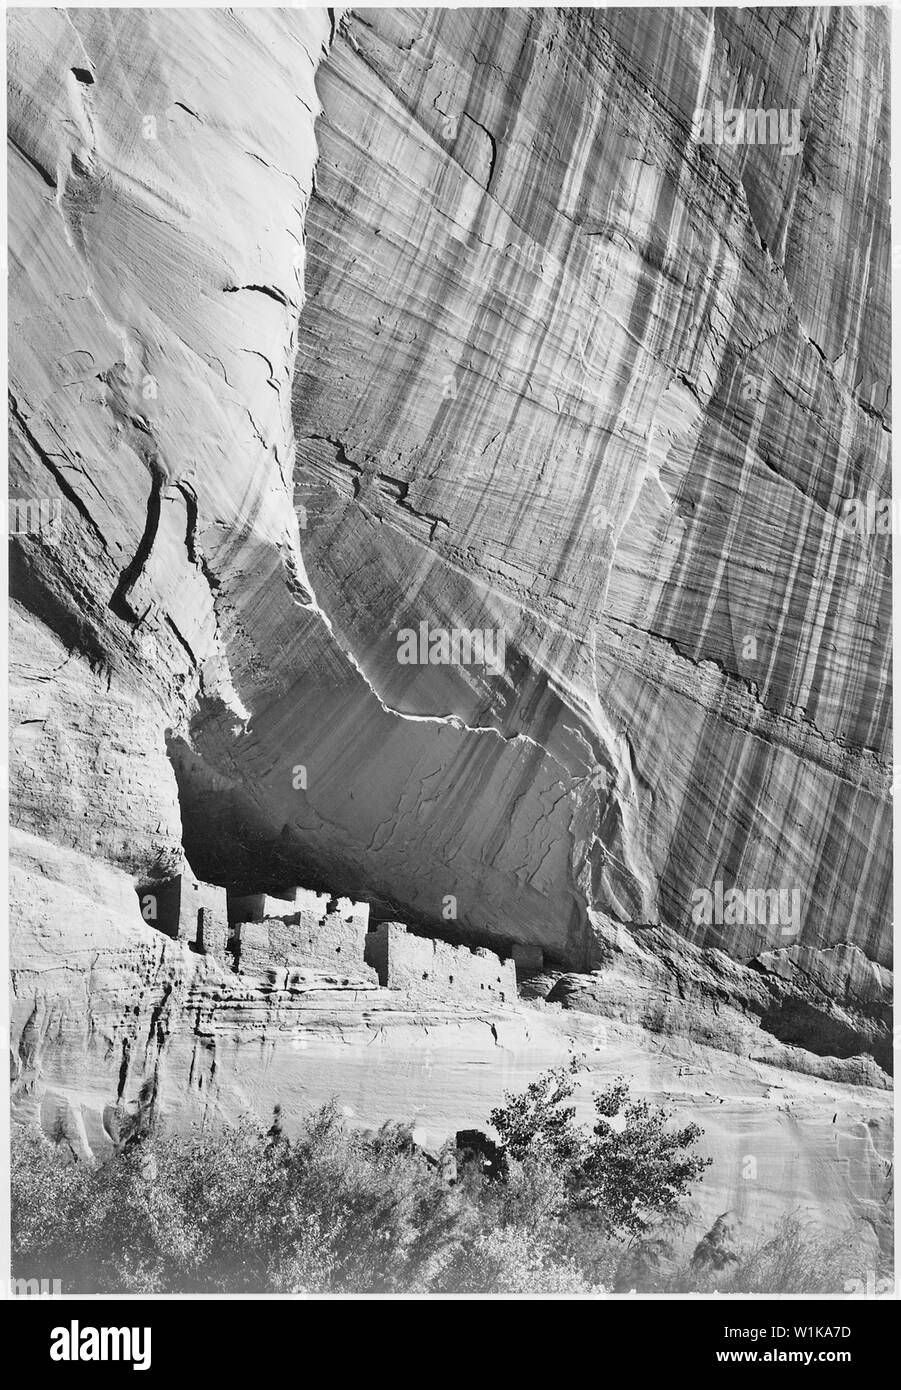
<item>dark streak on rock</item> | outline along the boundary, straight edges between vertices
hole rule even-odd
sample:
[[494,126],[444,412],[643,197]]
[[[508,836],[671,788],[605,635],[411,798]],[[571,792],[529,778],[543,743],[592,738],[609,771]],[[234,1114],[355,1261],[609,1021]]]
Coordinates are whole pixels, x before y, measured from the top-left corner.
[[161,510],[162,472],[154,466],[151,473],[151,488],[147,504],[147,513],[144,531],[132,561],[123,570],[109,603],[110,609],[119,617],[127,621],[138,622],[139,615],[129,602],[130,592],[140,576],[149,557],[158,531]]
[[251,291],[263,294],[273,299],[284,307],[290,307],[289,301],[283,291],[275,287],[265,285],[249,284],[237,286],[225,286],[224,293],[235,293],[241,291]]
[[9,141],[13,148],[19,153],[29,166],[35,170],[47,186],[55,190],[57,186],[57,181],[44,165],[28,153],[16,139],[14,135],[10,132],[8,136]]

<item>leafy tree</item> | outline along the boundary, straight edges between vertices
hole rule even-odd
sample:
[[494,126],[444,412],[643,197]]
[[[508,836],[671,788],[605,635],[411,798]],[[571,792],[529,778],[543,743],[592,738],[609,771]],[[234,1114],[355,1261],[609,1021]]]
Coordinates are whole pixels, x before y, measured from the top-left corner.
[[573,1096],[583,1061],[573,1057],[567,1067],[547,1070],[518,1095],[506,1094],[504,1105],[495,1109],[489,1119],[499,1135],[502,1154],[507,1163],[531,1162],[550,1167],[564,1176],[568,1211],[591,1214],[604,1233],[633,1237],[646,1231],[652,1221],[671,1214],[713,1160],[686,1152],[702,1135],[696,1123],[674,1130],[667,1129],[673,1113],[646,1101],[630,1099],[629,1086],[621,1077],[593,1098],[597,1120],[590,1131],[576,1123],[574,1106],[565,1104]]
[[[579,1204],[601,1213],[608,1229],[638,1235],[647,1230],[651,1219],[671,1215],[714,1160],[686,1152],[704,1133],[695,1122],[669,1131],[672,1112],[643,1100],[630,1100],[628,1085],[620,1078],[593,1099],[598,1118],[576,1177]],[[620,1127],[610,1122],[615,1119],[622,1121]]]
[[15,1134],[12,1159],[13,1267],[25,1273],[50,1270],[68,1293],[230,1292],[510,1293],[601,1292],[615,1284],[624,1235],[639,1233],[654,1214],[669,1211],[707,1162],[684,1154],[699,1132],[695,1125],[670,1133],[662,1112],[630,1099],[622,1081],[597,1096],[595,1130],[576,1125],[572,1096],[579,1064],[540,1076],[490,1117],[500,1137],[498,1167],[462,1164],[458,1182],[448,1181],[449,1164],[420,1150],[408,1125],[386,1124],[376,1134],[350,1129],[333,1103],[304,1118],[293,1136],[279,1107],[269,1128],[247,1122],[175,1136],[161,1131],[155,1093],[148,1090],[103,1162],[76,1161],[67,1142],[54,1144],[41,1132]]
[[543,1162],[556,1166],[570,1167],[580,1160],[585,1144],[585,1136],[575,1123],[575,1108],[562,1104],[575,1092],[575,1079],[582,1068],[581,1060],[573,1057],[566,1067],[550,1069],[532,1081],[521,1094],[505,1093],[505,1106],[495,1108],[490,1115],[490,1123],[499,1134],[502,1153],[506,1159],[521,1162],[528,1160]]

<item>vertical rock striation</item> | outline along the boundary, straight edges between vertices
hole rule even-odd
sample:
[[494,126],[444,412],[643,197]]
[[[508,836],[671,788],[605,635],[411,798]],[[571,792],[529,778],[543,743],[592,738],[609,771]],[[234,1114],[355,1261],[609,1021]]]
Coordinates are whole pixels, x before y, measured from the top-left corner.
[[[591,956],[591,911],[630,921],[662,920],[743,960],[785,940],[778,925],[695,926],[691,893],[715,883],[801,891],[800,941],[817,948],[850,941],[885,964],[889,902],[889,538],[845,533],[841,500],[889,493],[887,67],[882,11],[788,11],[365,11],[352,14],[321,69],[318,182],[307,220],[309,262],[294,397],[303,552],[318,601],[384,707],[435,726],[388,720],[358,680],[342,681],[324,730],[314,711],[320,675],[312,658],[289,698],[317,728],[314,780],[296,824],[306,840],[318,813],[422,914],[436,916],[439,892],[457,893],[469,925],[539,940],[553,953]],[[507,634],[505,671],[398,663],[397,632],[424,619],[445,629],[499,627]],[[694,113],[721,104],[799,110],[799,151],[771,145],[705,145],[693,137]],[[353,794],[368,781],[380,788],[376,806]]]
[[[762,1182],[772,1216],[803,1200],[873,1220],[884,1184],[889,1109],[881,1091],[888,1013],[890,821],[889,538],[842,526],[844,501],[889,495],[887,20],[880,9],[383,11],[15,10],[9,24],[11,495],[55,525],[25,525],[12,542],[13,1073],[19,1113],[64,1124],[74,1148],[93,1150],[109,1136],[107,1107],[130,1102],[150,1075],[178,1121],[322,1099],[347,1076],[357,1117],[372,1122],[415,1108],[440,1136],[481,1118],[503,1089],[588,1041],[599,1076],[625,1067],[651,1092],[710,1109],[712,1144],[728,1160],[710,1202],[750,1201],[735,1174],[751,1131],[774,1161]],[[240,979],[142,923],[135,890],[179,873],[185,846],[201,878],[254,893],[301,881],[370,900],[472,945],[528,944],[571,973],[553,983],[551,1007],[466,1008],[387,995],[364,975],[291,987]],[[798,144],[704,144],[695,115],[716,106],[799,112]],[[716,885],[800,894],[797,922],[696,922],[692,895]],[[398,636],[421,626],[502,637],[502,662],[400,663]],[[437,1078],[409,1060],[425,1038],[435,1041]],[[803,1180],[784,1155],[801,1115]]]

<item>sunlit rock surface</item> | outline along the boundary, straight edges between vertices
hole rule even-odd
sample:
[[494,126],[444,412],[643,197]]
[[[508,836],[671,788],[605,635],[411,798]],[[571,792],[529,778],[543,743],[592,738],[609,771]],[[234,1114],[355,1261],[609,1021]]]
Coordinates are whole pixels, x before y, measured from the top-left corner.
[[[362,11],[340,21],[327,11],[13,11],[9,19],[11,497],[58,503],[60,525],[11,542],[14,1069],[17,1113],[71,1126],[76,1148],[102,1145],[106,1108],[134,1100],[148,1076],[179,1121],[339,1097],[363,1123],[413,1113],[436,1136],[481,1120],[500,1093],[604,1032],[595,1068],[674,1095],[732,1164],[706,1180],[704,1219],[757,1199],[773,1217],[808,1199],[824,1222],[883,1221],[890,897],[889,538],[842,529],[842,499],[889,494],[887,43],[881,11]],[[184,845],[200,876],[251,891],[297,881],[389,903],[394,914],[486,944],[541,943],[550,966],[548,1001],[512,1007],[505,1022],[451,1004],[437,1016],[366,982],[324,983],[284,1000],[167,941],[141,921],[134,885],[178,873]],[[691,138],[695,110],[718,102],[801,110],[801,148],[706,145]],[[799,924],[695,924],[691,894],[714,883],[801,893]],[[420,625],[503,633],[504,667],[399,664],[398,632]],[[768,1155],[764,1189],[741,1184],[743,1154]],[[434,1040],[437,1077],[423,1071],[423,1038]]]
[[[698,930],[690,916],[692,890],[715,882],[801,890],[800,940],[814,947],[850,940],[886,964],[889,876],[889,537],[848,538],[838,524],[842,497],[889,494],[885,22],[876,12],[693,12],[361,12],[350,20],[321,68],[318,181],[307,219],[308,265],[293,404],[298,454],[295,490],[308,575],[340,641],[388,708],[446,722],[430,727],[388,718],[358,678],[335,673],[327,729],[317,713],[329,649],[312,645],[274,719],[278,733],[311,768],[308,800],[292,814],[306,843],[347,843],[371,876],[433,918],[450,892],[471,926],[538,939],[565,959],[592,958],[586,904],[627,921],[663,920],[744,960],[785,939],[767,924]],[[708,146],[691,141],[693,110],[714,100],[801,109],[804,149]],[[398,630],[424,620],[445,629],[500,627],[506,634],[506,671],[398,664]]]
[[[17,13],[9,23],[10,143],[11,496],[61,500],[58,533],[21,535],[12,542],[12,817],[15,825],[136,875],[164,876],[176,870],[183,839],[176,780],[166,746],[170,731],[185,731],[198,706],[225,710],[237,736],[249,716],[232,678],[234,657],[260,666],[239,607],[255,604],[254,586],[271,581],[291,615],[299,558],[290,501],[292,447],[288,406],[295,322],[303,278],[303,216],[314,163],[315,68],[330,29],[325,13],[114,11]],[[250,101],[248,93],[264,89],[267,101]]]
[[108,1153],[118,1115],[134,1110],[143,1081],[152,1081],[166,1126],[234,1120],[250,1111],[265,1119],[281,1103],[289,1131],[309,1109],[335,1097],[350,1123],[373,1126],[398,1117],[415,1122],[417,1141],[435,1150],[458,1129],[486,1124],[491,1107],[546,1068],[581,1054],[587,1065],[577,1098],[579,1119],[591,1118],[590,1090],[624,1074],[634,1091],[703,1126],[702,1150],[715,1160],[693,1195],[685,1240],[690,1244],[728,1210],[759,1236],[790,1214],[887,1252],[891,1245],[892,1107],[881,1073],[872,1060],[823,1057],[774,1041],[747,1007],[738,974],[722,976],[737,1002],[729,1008],[705,993],[704,971],[691,956],[682,964],[678,988],[658,988],[654,1017],[636,979],[620,966],[622,989],[605,998],[602,977],[563,977],[562,1002],[476,1005],[433,1002],[376,985],[362,973],[297,972],[287,989],[280,970],[269,980],[234,975],[213,958],[198,955],[130,916],[131,881],[122,871],[96,866],[90,892],[83,892],[84,858],[16,832],[13,892],[32,927],[14,941],[17,966],[13,1006],[15,1119],[42,1123],[83,1155]]

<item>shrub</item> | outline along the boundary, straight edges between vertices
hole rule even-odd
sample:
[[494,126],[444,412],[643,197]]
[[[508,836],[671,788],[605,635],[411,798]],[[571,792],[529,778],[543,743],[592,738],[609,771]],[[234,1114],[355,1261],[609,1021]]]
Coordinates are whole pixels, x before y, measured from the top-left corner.
[[846,1283],[858,1277],[863,1283],[874,1258],[871,1250],[852,1235],[827,1237],[796,1216],[784,1220],[775,1235],[760,1239],[741,1250],[724,1271],[700,1274],[695,1270],[683,1269],[666,1282],[666,1291],[707,1293],[715,1290],[722,1294],[808,1294],[841,1296],[847,1292]]
[[695,1123],[670,1131],[671,1112],[645,1101],[630,1100],[629,1087],[621,1078],[593,1097],[597,1119],[590,1132],[576,1124],[574,1107],[563,1104],[573,1096],[582,1060],[573,1058],[568,1067],[546,1071],[520,1095],[506,1095],[505,1105],[492,1111],[491,1122],[499,1134],[503,1158],[520,1162],[527,1155],[564,1175],[566,1208],[595,1215],[597,1225],[609,1236],[636,1236],[646,1231],[653,1220],[672,1215],[712,1160],[686,1152],[703,1134]]
[[[94,1166],[74,1160],[68,1145],[55,1145],[39,1132],[20,1134],[12,1150],[13,1268],[58,1278],[66,1292],[156,1292],[591,1293],[613,1286],[625,1238],[643,1229],[652,1214],[674,1208],[704,1161],[687,1159],[683,1149],[697,1137],[696,1126],[669,1133],[664,1113],[630,1100],[622,1082],[596,1097],[597,1123],[591,1132],[576,1125],[571,1105],[575,1068],[547,1073],[495,1111],[491,1117],[500,1137],[498,1171],[491,1178],[476,1164],[462,1165],[457,1183],[448,1182],[445,1166],[414,1145],[409,1127],[390,1123],[374,1134],[350,1130],[332,1103],[307,1117],[295,1139],[285,1136],[280,1111],[268,1131],[247,1123],[183,1135],[160,1134],[150,1103],[107,1160]],[[620,1128],[610,1131],[611,1116],[619,1116]]]
[[572,1258],[558,1258],[522,1226],[488,1227],[458,1251],[441,1291],[460,1293],[536,1293],[601,1294],[604,1288],[591,1284]]
[[313,1292],[342,1289],[381,1292],[423,1291],[431,1285],[453,1247],[463,1216],[461,1200],[398,1127],[388,1127],[373,1138],[349,1131],[331,1105],[308,1118],[296,1142],[272,1138],[246,1124],[188,1136],[152,1137],[119,1152],[95,1168],[68,1160],[40,1133],[23,1134],[15,1146],[12,1167],[12,1215],[15,1268],[51,1270],[68,1291]]

